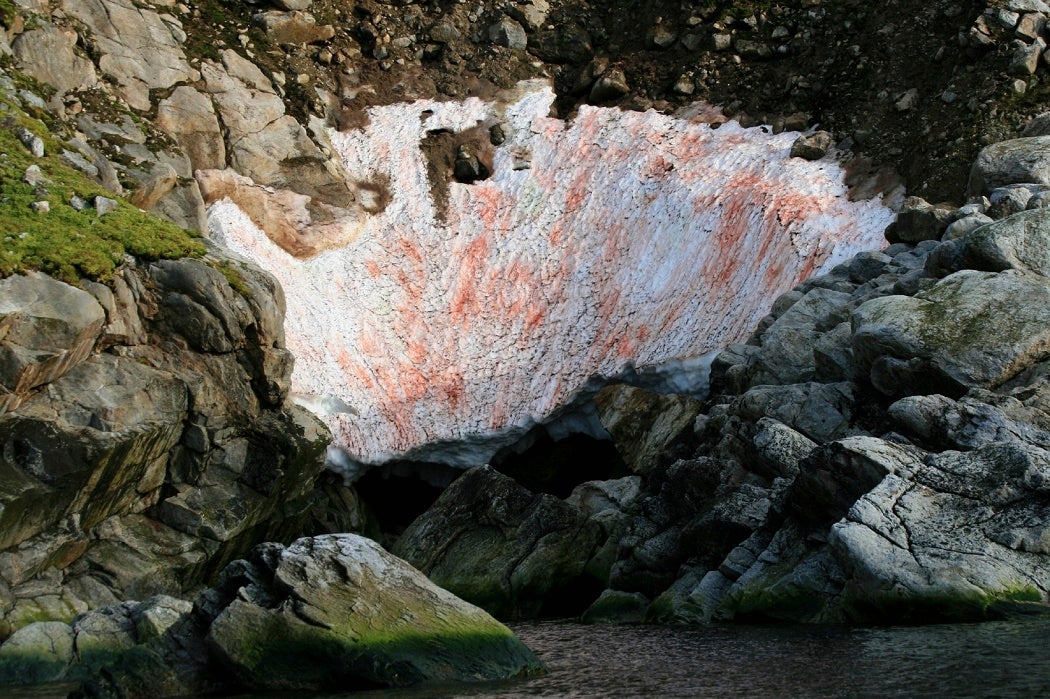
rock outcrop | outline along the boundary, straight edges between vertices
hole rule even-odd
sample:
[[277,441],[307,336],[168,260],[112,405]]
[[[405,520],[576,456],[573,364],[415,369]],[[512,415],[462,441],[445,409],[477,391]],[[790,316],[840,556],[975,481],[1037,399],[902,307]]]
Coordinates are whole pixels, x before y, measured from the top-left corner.
[[0,462],[5,474],[0,517],[0,582],[5,635],[29,622],[49,619],[65,621],[88,609],[160,593],[181,595],[193,592],[232,559],[260,541],[297,535],[311,521],[315,479],[322,470],[328,435],[322,424],[302,409],[285,406],[292,360],[283,343],[281,294],[272,277],[248,265],[213,254],[207,258],[124,264],[110,286],[87,282],[82,290],[39,274],[10,277],[0,282],[4,334],[0,342],[4,404],[0,422]]

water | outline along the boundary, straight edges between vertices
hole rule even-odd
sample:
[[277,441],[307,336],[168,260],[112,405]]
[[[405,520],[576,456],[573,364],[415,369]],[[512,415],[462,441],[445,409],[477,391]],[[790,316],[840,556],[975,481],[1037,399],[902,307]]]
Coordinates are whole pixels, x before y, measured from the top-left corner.
[[[729,626],[686,630],[645,626],[588,626],[567,622],[539,622],[514,625],[514,631],[548,664],[548,675],[520,680],[443,688],[316,694],[311,699],[419,699],[561,697],[580,699],[615,697],[911,697],[1050,697],[1050,617],[1037,617],[1003,622],[915,627],[861,628],[796,626],[766,627]],[[52,699],[65,695],[56,688],[41,689],[6,695],[20,699]],[[267,695],[267,699],[302,699],[303,693]],[[261,695],[243,695],[237,699],[261,699]]]

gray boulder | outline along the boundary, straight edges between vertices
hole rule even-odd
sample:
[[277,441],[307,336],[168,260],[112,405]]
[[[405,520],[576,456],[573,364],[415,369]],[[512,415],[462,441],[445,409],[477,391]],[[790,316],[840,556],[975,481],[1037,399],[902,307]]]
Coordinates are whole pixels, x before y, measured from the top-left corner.
[[644,475],[660,464],[667,463],[685,454],[694,441],[693,426],[701,408],[700,402],[684,396],[659,394],[640,388],[619,384],[605,387],[595,396],[594,401],[602,425],[611,435],[617,450],[632,473]]
[[997,188],[1020,183],[1033,183],[1043,185],[1050,185],[1050,136],[1035,136],[999,142],[986,147],[980,151],[971,169],[967,189],[968,196],[973,197],[987,194]]
[[1013,269],[1031,272],[1045,277],[1050,276],[1050,209],[1035,209],[1025,211],[972,231],[965,236],[965,263],[973,269],[995,271]]
[[888,395],[911,395],[921,393],[961,394],[970,386],[995,387],[1045,357],[1050,339],[1050,288],[1040,278],[1012,271],[998,274],[964,270],[943,279],[933,288],[914,297],[892,296],[871,300],[859,307],[853,314],[853,349],[856,365],[856,376],[868,378],[874,387]]
[[92,350],[105,320],[103,309],[88,293],[39,273],[16,275],[0,280],[0,415],[15,408],[28,397],[29,391],[42,384],[60,377],[82,362]]
[[[201,593],[189,614],[176,607],[163,634],[144,639],[82,685],[75,696],[137,699],[245,691],[315,691],[352,686],[400,687],[423,683],[469,682],[509,678],[542,671],[542,664],[507,628],[481,610],[440,589],[416,570],[367,539],[348,534],[299,539],[288,547],[266,543],[255,548],[248,559],[235,561],[225,568],[214,587]],[[130,618],[144,619],[147,612],[131,605]]]

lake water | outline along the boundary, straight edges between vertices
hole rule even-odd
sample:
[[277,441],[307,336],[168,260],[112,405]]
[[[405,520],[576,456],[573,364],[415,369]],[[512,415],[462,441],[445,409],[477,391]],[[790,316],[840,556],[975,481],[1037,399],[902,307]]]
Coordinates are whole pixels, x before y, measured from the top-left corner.
[[[583,625],[569,622],[538,622],[513,625],[514,631],[548,664],[548,675],[521,680],[442,688],[318,694],[311,699],[414,699],[568,697],[577,699],[615,697],[1005,697],[1050,697],[1050,616],[977,624],[874,628],[795,626],[763,627],[732,626],[688,629],[642,626]],[[37,698],[63,696],[37,690],[7,696]],[[268,699],[302,698],[302,693],[268,695]],[[238,699],[259,699],[259,695],[244,695]]]

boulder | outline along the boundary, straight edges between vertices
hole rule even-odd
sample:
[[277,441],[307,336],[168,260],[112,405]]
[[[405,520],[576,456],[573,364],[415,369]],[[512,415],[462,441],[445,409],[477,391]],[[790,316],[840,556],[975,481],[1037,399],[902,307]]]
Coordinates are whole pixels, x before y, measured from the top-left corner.
[[14,275],[0,281],[0,414],[14,409],[28,397],[29,391],[42,384],[59,378],[83,361],[91,351],[102,329],[105,318],[104,310],[88,293],[39,273]]
[[296,45],[318,43],[330,40],[334,37],[335,31],[332,25],[318,25],[313,15],[300,11],[281,12],[277,11],[268,11],[257,14],[253,17],[253,22],[265,30],[269,39],[279,44]]
[[[597,581],[586,583],[585,567],[603,540],[601,527],[575,507],[546,494],[535,494],[487,466],[468,470],[448,487],[429,510],[412,522],[393,546],[393,552],[424,572],[436,584],[502,618],[529,618],[560,605],[579,614],[603,588]],[[575,587],[577,595],[558,600],[558,596]]]
[[980,151],[971,169],[967,189],[968,196],[972,197],[984,195],[999,187],[1021,183],[1032,183],[1050,186],[1050,136],[1033,136],[1004,141],[988,146]]
[[1050,276],[1050,209],[1035,209],[1015,214],[997,222],[975,229],[966,235],[964,259],[967,266],[977,270],[998,271],[1013,269],[1035,273],[1046,277]]
[[255,548],[248,559],[235,561],[223,571],[216,586],[200,594],[191,613],[179,615],[163,634],[137,646],[81,687],[77,696],[142,698],[238,691],[316,691],[352,687],[400,687],[424,683],[469,682],[517,677],[542,671],[542,664],[508,629],[481,610],[440,589],[415,570],[369,540],[348,533],[300,539],[287,547],[266,543]]
[[[790,156],[802,158],[808,160],[819,160],[826,155],[832,144],[832,135],[826,131],[818,131],[810,135],[804,135],[795,140],[791,147]],[[763,46],[754,42],[737,41],[736,48],[741,55],[759,55],[760,50],[751,46],[759,47]],[[764,46],[767,58],[770,52],[768,48]]]
[[1034,447],[990,444],[971,453],[947,453],[930,457],[927,465],[911,479],[889,474],[879,485],[855,503],[844,520],[832,526],[829,542],[847,572],[842,601],[846,618],[865,620],[892,618],[913,621],[982,619],[994,615],[1002,602],[1048,602],[1050,571],[1050,531],[1046,526],[1047,505],[1037,486],[1048,467],[1047,452]]
[[1045,358],[1050,350],[1050,288],[1040,278],[1013,271],[994,273],[963,270],[941,280],[935,287],[914,297],[892,296],[867,301],[853,313],[853,348],[857,376],[867,378],[878,391],[895,396],[940,392],[949,395],[961,395],[970,386],[993,387],[1003,383],[1027,367]]

